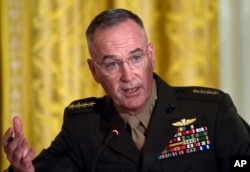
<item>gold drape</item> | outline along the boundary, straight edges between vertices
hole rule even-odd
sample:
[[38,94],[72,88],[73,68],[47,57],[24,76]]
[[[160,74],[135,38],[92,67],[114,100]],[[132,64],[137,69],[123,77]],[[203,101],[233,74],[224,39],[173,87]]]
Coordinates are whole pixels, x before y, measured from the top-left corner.
[[[170,85],[200,85],[218,87],[219,80],[218,67],[218,27],[217,23],[218,17],[218,0],[157,0],[153,1],[149,0],[70,0],[1,0],[1,72],[1,98],[0,137],[11,124],[11,118],[15,115],[21,116],[24,124],[24,131],[32,147],[36,148],[38,154],[43,148],[48,146],[60,129],[62,121],[63,108],[73,100],[90,96],[102,96],[104,93],[100,86],[95,83],[88,69],[86,60],[89,56],[86,45],[85,36],[85,30],[91,19],[102,10],[116,7],[129,9],[140,15],[144,21],[150,42],[154,43],[156,54],[156,70]],[[7,167],[8,163],[1,147],[0,171]]]

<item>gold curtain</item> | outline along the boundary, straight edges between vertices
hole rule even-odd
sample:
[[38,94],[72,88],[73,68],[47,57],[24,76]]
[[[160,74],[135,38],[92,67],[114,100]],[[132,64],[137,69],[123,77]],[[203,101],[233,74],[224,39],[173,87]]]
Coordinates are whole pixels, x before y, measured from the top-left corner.
[[[95,83],[88,69],[86,61],[89,56],[86,45],[85,36],[85,30],[91,19],[102,10],[109,8],[126,8],[135,12],[141,16],[145,23],[150,42],[154,43],[156,54],[156,72],[172,85],[197,85],[215,87],[219,88],[218,31],[218,4],[217,0],[142,0],[54,0],[1,0],[1,58],[0,62],[1,68],[0,73],[1,91],[0,103],[1,110],[0,123],[0,137],[11,124],[11,120],[14,115],[20,115],[24,124],[24,131],[32,147],[36,148],[38,154],[43,148],[47,147],[61,128],[63,110],[72,100],[92,96],[101,96],[105,94],[99,85]],[[7,167],[8,163],[1,147],[0,170]]]

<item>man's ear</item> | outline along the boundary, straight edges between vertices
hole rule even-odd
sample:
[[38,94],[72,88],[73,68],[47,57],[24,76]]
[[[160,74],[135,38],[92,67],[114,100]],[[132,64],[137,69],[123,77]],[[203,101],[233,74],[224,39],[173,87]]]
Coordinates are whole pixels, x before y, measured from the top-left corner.
[[96,65],[95,67],[93,60],[89,59],[87,60],[89,68],[92,74],[92,75],[97,83],[101,83],[100,82],[96,69]]
[[154,48],[152,43],[151,42],[148,46],[148,50],[150,61],[151,59],[152,68],[155,69],[155,61]]

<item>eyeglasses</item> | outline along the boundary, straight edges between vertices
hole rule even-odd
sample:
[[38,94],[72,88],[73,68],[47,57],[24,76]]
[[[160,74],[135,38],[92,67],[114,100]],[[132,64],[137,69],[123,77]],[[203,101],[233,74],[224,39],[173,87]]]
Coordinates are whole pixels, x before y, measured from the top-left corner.
[[148,49],[145,50],[147,51],[142,52],[138,52],[133,55],[126,60],[124,61],[116,59],[108,59],[100,65],[94,60],[93,60],[95,65],[99,68],[100,68],[102,72],[106,75],[112,75],[117,73],[120,72],[122,67],[123,63],[127,63],[131,69],[141,68],[143,67],[145,62],[144,57],[144,56],[148,54]]

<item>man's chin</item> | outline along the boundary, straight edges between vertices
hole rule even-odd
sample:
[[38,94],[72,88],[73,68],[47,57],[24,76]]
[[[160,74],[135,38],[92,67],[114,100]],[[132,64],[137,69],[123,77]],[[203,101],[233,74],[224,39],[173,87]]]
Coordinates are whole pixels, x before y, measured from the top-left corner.
[[131,102],[124,103],[122,107],[123,107],[124,111],[129,112],[131,114],[139,113],[142,109],[143,105],[143,103],[135,102],[129,101]]

